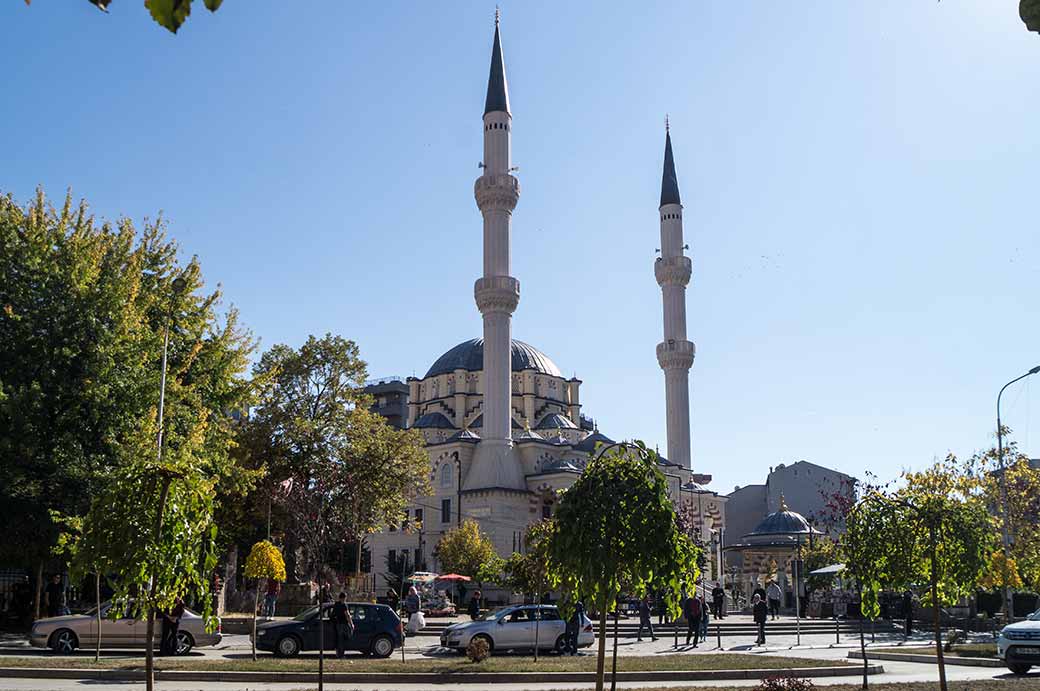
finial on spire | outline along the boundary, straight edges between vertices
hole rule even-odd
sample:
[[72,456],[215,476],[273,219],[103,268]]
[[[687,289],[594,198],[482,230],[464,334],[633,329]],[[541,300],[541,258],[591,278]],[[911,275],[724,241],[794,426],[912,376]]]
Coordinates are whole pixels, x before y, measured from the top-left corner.
[[498,5],[496,3],[495,16],[495,22],[496,26],[499,25],[500,21],[500,9]]
[[785,500],[784,494],[781,492],[779,510],[782,512],[788,512],[789,508]]
[[665,118],[665,122],[666,134],[670,132],[669,116],[666,112]]

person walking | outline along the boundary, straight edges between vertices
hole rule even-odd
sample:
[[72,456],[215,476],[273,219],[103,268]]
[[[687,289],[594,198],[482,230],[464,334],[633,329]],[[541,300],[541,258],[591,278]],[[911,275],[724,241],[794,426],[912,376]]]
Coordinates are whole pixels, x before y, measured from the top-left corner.
[[684,600],[684,615],[687,620],[688,629],[687,630],[686,645],[690,645],[691,636],[693,640],[693,647],[698,647],[701,619],[703,613],[701,609],[701,602],[693,593]]
[[56,573],[52,577],[51,582],[46,585],[44,596],[44,602],[47,614],[50,617],[63,616],[65,607],[65,590],[62,583],[62,579],[61,575]]
[[768,608],[772,619],[778,619],[781,602],[783,594],[779,585],[774,581],[770,581],[767,590]]
[[481,609],[481,604],[482,594],[480,590],[476,590],[473,594],[470,601],[468,611],[471,620],[476,620],[480,617]]
[[336,655],[340,660],[344,655],[344,651],[353,636],[354,630],[354,625],[348,608],[346,602],[346,592],[340,592],[337,601],[333,606],[331,610],[331,618],[333,626],[336,646]]
[[903,615],[905,619],[904,632],[904,637],[908,637],[912,633],[913,617],[913,593],[909,588],[904,591],[902,598],[902,603]]
[[586,610],[583,601],[579,599],[575,604],[574,612],[568,621],[566,633],[567,637],[566,651],[572,656],[576,655],[578,648],[578,640]]
[[393,588],[389,588],[387,592],[386,597],[388,606],[396,613],[399,611],[400,599],[397,592]]
[[757,645],[764,645],[766,640],[765,635],[765,628],[768,617],[767,605],[757,593],[753,597],[752,605],[753,619],[757,625],[758,631],[758,636],[756,642]]
[[178,651],[178,640],[179,624],[185,610],[184,604],[182,598],[178,596],[173,607],[168,611],[161,612],[162,621],[161,626],[160,652],[162,655],[175,656]]
[[653,642],[657,640],[653,627],[652,620],[652,610],[648,594],[644,595],[640,601],[639,606],[639,628],[637,634],[637,641],[642,641],[642,634],[644,627],[647,629]]
[[723,619],[725,614],[725,592],[720,582],[717,582],[711,592],[712,598],[712,604],[714,609],[713,614],[717,619]]
[[264,601],[263,616],[267,618],[273,618],[275,614],[277,601],[280,590],[280,582],[270,577],[267,581],[266,591]]
[[707,642],[709,621],[709,608],[703,592],[699,598],[701,614],[700,633],[701,640]]

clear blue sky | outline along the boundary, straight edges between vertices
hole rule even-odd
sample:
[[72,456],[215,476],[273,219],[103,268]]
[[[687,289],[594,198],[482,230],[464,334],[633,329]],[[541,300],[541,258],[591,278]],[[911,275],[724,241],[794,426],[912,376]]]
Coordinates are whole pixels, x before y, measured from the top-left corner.
[[[692,375],[694,467],[714,474],[718,491],[761,480],[771,464],[807,459],[857,475],[868,469],[886,478],[951,451],[965,455],[992,442],[995,394],[1002,383],[1040,362],[1038,188],[1040,153],[1040,36],[1026,32],[1012,0],[820,2],[503,3],[503,33],[522,195],[514,218],[513,270],[523,287],[513,335],[546,351],[566,373],[581,377],[585,408],[613,438],[636,437],[664,446],[663,381],[653,350],[661,335],[661,297],[653,272],[665,113],[669,112],[695,274],[687,298],[690,335],[699,348]],[[471,194],[481,150],[481,117],[490,53],[494,4],[227,1],[215,16],[199,7],[176,37],[151,22],[140,0],[118,0],[106,16],[82,0],[7,1],[0,4],[0,39],[6,59],[0,109],[0,188],[25,202],[39,183],[58,198],[68,186],[105,218],[165,215],[185,254],[198,254],[209,282],[219,283],[265,347],[332,330],[357,341],[373,375],[423,373],[442,351],[482,331],[471,288],[481,269],[481,221]],[[1017,385],[1006,398],[1006,419],[1027,451],[1040,456],[1040,405],[1031,410],[1031,385]]]

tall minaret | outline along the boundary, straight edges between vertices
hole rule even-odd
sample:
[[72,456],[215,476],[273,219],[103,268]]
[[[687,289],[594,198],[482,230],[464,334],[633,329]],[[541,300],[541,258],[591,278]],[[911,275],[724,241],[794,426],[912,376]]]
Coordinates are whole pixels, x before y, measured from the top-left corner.
[[661,255],[655,262],[655,275],[663,294],[664,341],[656,347],[658,361],[665,374],[667,440],[668,460],[691,469],[690,415],[689,410],[689,371],[694,361],[695,345],[687,339],[685,294],[692,272],[691,261],[684,253],[682,211],[668,125],[666,120],[666,135],[660,207]]
[[519,182],[511,173],[510,147],[511,135],[511,119],[498,16],[496,12],[494,39],[483,121],[484,147],[483,174],[475,181],[475,198],[483,217],[483,276],[476,281],[474,291],[476,304],[483,317],[483,417],[482,440],[478,447],[471,472],[467,473],[466,487],[499,487],[520,489],[525,486],[519,462],[512,456],[511,423],[511,317],[519,302],[519,281],[510,275],[510,241],[511,215],[519,196]]

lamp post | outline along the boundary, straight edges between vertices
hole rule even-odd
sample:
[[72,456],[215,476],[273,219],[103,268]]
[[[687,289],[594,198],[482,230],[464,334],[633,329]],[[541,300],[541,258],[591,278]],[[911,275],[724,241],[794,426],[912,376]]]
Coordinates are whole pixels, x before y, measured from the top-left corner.
[[[1000,403],[1003,392],[1011,385],[1029,376],[1040,372],[1040,366],[1035,366],[1023,374],[1005,384],[998,393],[997,400],[997,425],[998,461],[1000,476],[1000,492],[1001,512],[1003,516],[1002,525],[1002,540],[1005,563],[1004,567],[1006,571],[1010,558],[1009,520],[1007,498],[1007,485],[1002,440],[1002,425],[1000,413]],[[1013,616],[1010,588],[1005,581],[1004,590],[1005,617],[1008,624]]]

